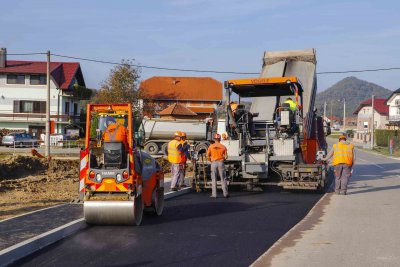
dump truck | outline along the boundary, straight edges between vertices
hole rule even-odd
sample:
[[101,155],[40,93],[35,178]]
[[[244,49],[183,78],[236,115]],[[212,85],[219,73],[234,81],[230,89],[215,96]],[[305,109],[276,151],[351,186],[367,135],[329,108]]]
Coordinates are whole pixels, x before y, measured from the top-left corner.
[[[316,90],[316,54],[314,49],[307,50],[275,52],[265,52],[263,62],[261,77],[224,81],[227,118],[219,123],[224,129],[217,131],[225,133],[226,139],[220,141],[228,148],[228,158],[225,162],[227,177],[230,185],[240,185],[250,190],[267,185],[277,185],[287,189],[301,189],[324,190],[327,179],[327,165],[321,160],[326,154],[327,146],[325,136],[322,117],[318,115],[314,105]],[[194,176],[192,180],[192,188],[207,188],[211,186],[209,175],[210,166],[203,155],[195,154]],[[250,110],[245,109],[240,101],[252,98]],[[233,110],[230,105],[233,99],[238,99],[238,106]],[[289,97],[296,103],[292,106],[286,101]]]
[[197,152],[203,149],[207,149],[210,143],[212,134],[213,124],[212,120],[200,120],[178,119],[165,119],[161,118],[157,119],[153,118],[151,119],[143,119],[142,125],[145,138],[144,148],[146,152],[152,155],[157,155],[160,151],[164,154],[166,153],[168,142],[171,141],[176,131],[186,132],[187,136],[187,139],[192,146],[193,150]]
[[[158,163],[148,154],[138,149],[138,145],[133,137],[133,132],[135,120],[132,116],[132,104],[87,104],[85,147],[81,152],[81,175],[80,190],[83,194],[84,207],[84,217],[87,223],[92,224],[109,225],[113,224],[120,225],[140,225],[143,215],[143,210],[148,209],[158,215],[162,214],[164,206],[164,175]],[[113,140],[109,141],[103,140],[103,134],[107,126],[106,122],[111,116],[119,127],[126,127],[128,135],[127,139],[128,147],[122,142]]]

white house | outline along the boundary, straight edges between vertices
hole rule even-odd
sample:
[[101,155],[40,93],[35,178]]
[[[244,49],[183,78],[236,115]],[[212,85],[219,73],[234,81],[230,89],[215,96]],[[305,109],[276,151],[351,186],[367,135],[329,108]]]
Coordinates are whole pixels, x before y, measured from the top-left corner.
[[372,114],[374,114],[374,129],[385,129],[388,121],[389,109],[385,103],[386,99],[376,98],[374,100],[374,112],[372,109],[372,99],[369,99],[362,102],[360,104],[354,112],[353,114],[357,115],[357,127],[356,132],[354,136],[354,141],[363,141],[370,142],[370,135],[372,128]]
[[392,93],[386,101],[386,105],[390,106],[389,107],[389,126],[395,126],[396,128],[400,126],[400,88],[398,89]]
[[[44,61],[25,61],[7,60],[6,55],[6,51],[3,47],[0,51],[0,128],[5,128],[13,130],[24,130],[38,137],[45,132],[46,108],[47,89],[46,82],[46,75],[47,63]],[[80,112],[80,100],[74,93],[74,85],[85,86],[83,75],[79,63],[75,62],[51,62],[50,67],[50,109],[51,133],[65,133],[65,126],[79,122]]]

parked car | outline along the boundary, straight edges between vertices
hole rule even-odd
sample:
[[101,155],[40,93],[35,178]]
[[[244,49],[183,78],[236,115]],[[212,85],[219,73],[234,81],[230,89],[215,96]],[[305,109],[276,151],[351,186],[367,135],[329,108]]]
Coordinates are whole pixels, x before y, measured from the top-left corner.
[[2,145],[9,147],[10,146],[22,147],[23,146],[38,146],[38,142],[39,140],[35,138],[30,134],[24,133],[11,133],[3,137],[2,141]]

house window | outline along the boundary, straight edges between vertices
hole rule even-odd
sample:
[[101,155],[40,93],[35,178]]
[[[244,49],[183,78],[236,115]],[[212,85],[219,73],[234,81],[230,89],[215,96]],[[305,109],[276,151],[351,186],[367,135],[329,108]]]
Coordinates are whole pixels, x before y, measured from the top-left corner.
[[30,84],[33,85],[46,85],[46,75],[35,75],[31,74],[30,77]]
[[25,75],[23,74],[7,74],[7,84],[25,84]]
[[70,102],[65,102],[65,113],[68,114],[70,113]]
[[46,111],[46,101],[29,101],[19,100],[15,100],[14,102],[13,109],[14,113],[45,113]]
[[76,103],[74,103],[74,109],[73,114],[76,115],[78,114],[78,104]]

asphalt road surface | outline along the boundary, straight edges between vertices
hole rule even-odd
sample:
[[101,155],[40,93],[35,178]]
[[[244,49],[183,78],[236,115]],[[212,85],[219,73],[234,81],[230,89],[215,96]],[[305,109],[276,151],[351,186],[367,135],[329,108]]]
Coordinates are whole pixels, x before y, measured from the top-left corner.
[[92,226],[52,245],[14,264],[16,266],[247,266],[253,262],[290,229],[303,218],[320,198],[322,194],[308,192],[285,192],[274,189],[270,189],[263,192],[231,192],[231,198],[209,199],[210,192],[192,193],[167,201],[163,215],[159,217],[148,215],[143,218],[142,225],[138,227],[106,226]]

